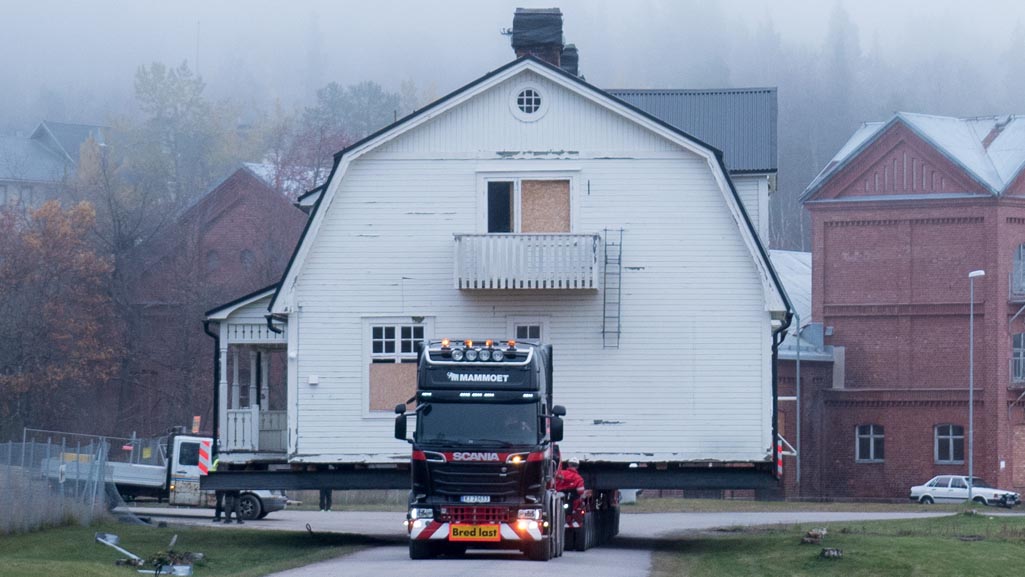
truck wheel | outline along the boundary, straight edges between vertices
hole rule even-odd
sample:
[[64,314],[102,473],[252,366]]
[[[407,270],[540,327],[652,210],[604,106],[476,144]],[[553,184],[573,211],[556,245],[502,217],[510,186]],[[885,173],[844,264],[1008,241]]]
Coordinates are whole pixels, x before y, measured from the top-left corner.
[[552,549],[551,538],[547,536],[542,538],[542,540],[529,542],[526,547],[526,554],[529,559],[535,561],[549,561],[552,557]]
[[255,520],[261,517],[262,511],[262,504],[259,498],[252,494],[243,494],[240,498],[239,511],[243,519],[248,520]]
[[429,559],[435,557],[437,552],[433,546],[433,544],[428,541],[414,540],[410,540],[409,545],[409,555],[410,559],[415,560]]

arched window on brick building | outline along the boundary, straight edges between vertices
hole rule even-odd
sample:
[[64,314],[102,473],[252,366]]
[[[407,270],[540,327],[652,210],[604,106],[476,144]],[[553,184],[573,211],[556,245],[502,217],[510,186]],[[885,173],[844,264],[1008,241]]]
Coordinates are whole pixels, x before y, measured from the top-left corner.
[[861,462],[880,462],[884,460],[884,453],[885,443],[883,426],[871,424],[872,425],[859,425],[856,429],[856,461]]
[[935,426],[934,460],[938,464],[960,464],[964,463],[964,428],[961,426],[949,424]]

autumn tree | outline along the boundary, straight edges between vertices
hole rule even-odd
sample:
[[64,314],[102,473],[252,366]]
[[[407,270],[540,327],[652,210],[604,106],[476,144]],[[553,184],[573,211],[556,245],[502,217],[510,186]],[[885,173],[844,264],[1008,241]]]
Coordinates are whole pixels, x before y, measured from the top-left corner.
[[108,287],[112,266],[109,260],[97,253],[91,240],[96,213],[88,203],[81,203],[65,211],[56,200],[26,214],[11,210],[0,211],[0,433],[9,436],[24,426],[69,428],[81,423],[113,423],[112,415],[107,414],[109,385],[116,376],[120,351],[119,327],[112,313]]

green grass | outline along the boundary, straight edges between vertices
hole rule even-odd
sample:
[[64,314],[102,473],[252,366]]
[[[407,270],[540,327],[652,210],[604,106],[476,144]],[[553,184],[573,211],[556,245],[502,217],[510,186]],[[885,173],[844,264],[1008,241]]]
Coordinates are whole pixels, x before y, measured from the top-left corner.
[[[772,528],[731,529],[729,534],[711,534],[689,535],[657,542],[652,569],[653,577],[684,575],[691,577],[718,576],[899,576],[953,577],[966,575],[1019,576],[1025,563],[1025,517],[989,517],[984,509],[979,516],[958,515],[931,519],[827,524],[828,533],[820,545],[801,545],[800,539],[811,526]],[[823,547],[843,549],[843,558],[834,560],[822,559],[819,555]]]
[[124,556],[115,550],[94,541],[96,531],[120,535],[120,547],[146,559],[166,549],[172,537],[178,535],[176,551],[204,552],[206,558],[196,564],[195,574],[205,577],[230,576],[254,577],[348,554],[373,543],[365,537],[337,534],[316,534],[274,531],[240,530],[223,527],[199,528],[172,526],[164,528],[106,522],[87,527],[66,527],[17,535],[0,536],[0,572],[6,577],[109,577],[138,575],[134,567],[115,567],[115,561]]
[[911,502],[901,503],[875,503],[859,502],[855,503],[776,501],[664,498],[646,498],[642,496],[635,504],[622,504],[622,512],[627,513],[700,512],[776,512],[785,511],[789,512],[804,511],[839,512],[953,512],[962,510],[963,506],[959,504],[949,505],[931,505],[927,506]]

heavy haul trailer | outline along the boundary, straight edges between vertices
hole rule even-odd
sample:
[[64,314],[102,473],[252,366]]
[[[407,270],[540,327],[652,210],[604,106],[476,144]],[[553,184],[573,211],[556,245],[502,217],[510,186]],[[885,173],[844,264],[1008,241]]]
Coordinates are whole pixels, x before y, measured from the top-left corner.
[[[482,342],[441,340],[420,348],[415,407],[416,426],[412,438],[411,481],[407,522],[410,558],[420,559],[442,554],[463,554],[468,547],[518,549],[532,559],[546,561],[563,553],[565,517],[562,495],[555,490],[555,444],[562,439],[565,409],[552,403],[552,347],[510,341],[497,346],[491,341]],[[396,406],[395,437],[407,441],[406,404]]]

